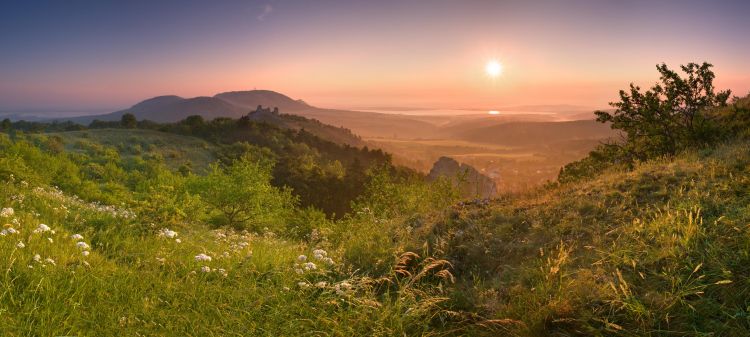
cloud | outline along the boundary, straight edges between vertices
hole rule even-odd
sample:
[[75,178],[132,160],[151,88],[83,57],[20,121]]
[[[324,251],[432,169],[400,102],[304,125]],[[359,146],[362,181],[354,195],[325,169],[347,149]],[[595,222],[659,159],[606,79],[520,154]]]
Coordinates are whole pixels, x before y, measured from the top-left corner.
[[264,21],[265,18],[273,12],[273,6],[270,4],[265,4],[262,11],[256,18],[260,21]]

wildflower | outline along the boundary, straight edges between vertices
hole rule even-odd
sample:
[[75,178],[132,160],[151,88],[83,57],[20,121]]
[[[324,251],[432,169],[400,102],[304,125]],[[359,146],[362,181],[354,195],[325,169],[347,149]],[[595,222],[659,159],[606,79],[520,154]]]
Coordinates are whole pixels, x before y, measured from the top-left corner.
[[162,257],[161,257],[157,257],[156,259],[159,263],[163,265],[164,263],[165,265],[166,259]]
[[83,252],[82,250],[82,255],[85,257],[89,256],[90,252],[86,250],[84,250]]
[[41,256],[39,254],[35,254],[33,258],[34,261],[37,262],[41,262]]
[[304,272],[304,270],[299,268],[296,268],[294,269],[297,274],[303,274]]
[[319,288],[325,288],[327,286],[327,282],[325,281],[321,281],[315,284],[315,286]]
[[9,232],[5,229],[4,228],[1,232],[0,230],[0,236],[6,236],[8,233]]
[[317,269],[317,266],[312,262],[308,262],[304,264],[303,263],[303,267],[306,271],[315,270]]
[[26,246],[25,245],[23,242],[19,241],[16,245],[17,248],[22,249]]
[[284,286],[283,289],[284,291],[288,291],[291,289],[288,287]]
[[47,240],[51,243],[55,242],[54,241],[51,237],[48,237]]
[[48,258],[45,259],[45,262],[53,265],[56,265],[55,259],[54,261],[53,259],[48,257]]
[[321,249],[317,249],[313,251],[313,253],[314,257],[319,260],[323,260],[327,255],[327,251]]
[[175,238],[175,243],[181,243],[182,242],[181,239],[177,238],[176,240]]
[[301,288],[307,288],[311,285],[309,283],[305,282],[298,282],[297,285]]
[[352,289],[352,285],[348,282],[347,281],[343,281],[333,286],[337,295],[345,295],[347,291],[348,291]]
[[9,207],[7,208],[2,208],[0,211],[0,217],[10,217],[14,215],[14,209]]
[[74,234],[69,237],[73,240],[75,240],[79,241],[84,239],[84,237],[80,234]]
[[169,239],[175,238],[177,237],[178,233],[169,229],[168,229],[165,228],[160,231],[159,236],[164,237],[171,238]]
[[224,277],[227,277],[228,275],[227,271],[225,269],[221,268],[217,269],[216,271]]
[[304,262],[308,259],[307,258],[305,255],[299,255],[297,258],[298,261],[300,262]]
[[50,231],[50,227],[45,224],[39,224],[37,228],[32,232],[37,233],[38,233]]
[[327,257],[326,257],[322,259],[324,263],[325,263],[330,266],[334,265],[335,264],[333,260],[331,258]]
[[86,243],[82,241],[80,241],[76,243],[76,246],[81,249],[85,250],[89,248],[89,245]]
[[201,269],[202,272],[207,273],[211,272],[211,268],[208,266],[203,266]]
[[200,262],[207,261],[211,261],[212,259],[211,257],[205,254],[201,253],[201,254],[195,256],[195,261]]

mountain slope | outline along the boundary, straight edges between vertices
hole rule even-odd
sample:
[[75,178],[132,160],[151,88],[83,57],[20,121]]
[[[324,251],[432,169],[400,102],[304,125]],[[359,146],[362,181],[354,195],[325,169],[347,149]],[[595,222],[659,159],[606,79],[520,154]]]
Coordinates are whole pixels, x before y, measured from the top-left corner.
[[552,186],[519,197],[507,197],[488,203],[471,203],[457,206],[441,220],[420,229],[423,235],[415,239],[412,249],[423,250],[425,240],[438,257],[451,261],[459,281],[457,298],[467,299],[486,317],[497,319],[507,334],[524,336],[617,335],[638,336],[687,335],[748,335],[746,295],[750,288],[749,279],[750,213],[750,143],[740,142],[705,151],[684,153],[675,159],[662,159],[640,164],[633,170],[624,172],[615,168],[584,181]]
[[294,100],[287,96],[277,92],[268,90],[253,90],[251,91],[240,91],[226,92],[215,95],[214,97],[222,100],[246,110],[255,110],[260,105],[266,107],[275,107],[284,112],[290,113],[302,110],[315,109],[300,100]]
[[141,120],[145,119],[161,123],[178,121],[192,115],[200,115],[207,119],[211,119],[219,117],[230,117],[237,118],[247,112],[242,109],[220,99],[212,97],[197,97],[186,99],[176,96],[158,96],[138,103],[129,108],[111,113],[102,115],[85,116],[63,119],[66,120],[71,120],[78,123],[87,124],[94,120],[107,121],[115,121],[120,119],[124,114],[129,113],[133,114],[137,119]]

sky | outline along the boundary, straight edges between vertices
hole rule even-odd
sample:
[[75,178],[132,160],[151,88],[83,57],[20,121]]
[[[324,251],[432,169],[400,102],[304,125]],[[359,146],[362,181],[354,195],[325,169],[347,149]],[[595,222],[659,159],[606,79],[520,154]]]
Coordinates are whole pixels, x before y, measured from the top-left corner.
[[[505,106],[565,104],[599,108],[616,99],[618,90],[633,82],[646,87],[659,79],[654,65],[664,62],[673,67],[690,62],[713,62],[717,86],[743,96],[750,91],[750,1],[703,1],[681,0],[625,1],[593,0],[506,1],[438,0],[319,1],[307,0],[220,1],[43,1],[0,1],[0,111],[76,111],[107,112],[127,107],[152,96],[175,94],[185,97],[211,96],[219,92],[254,89],[274,90],[317,106],[336,108],[397,107],[492,109]],[[485,63],[495,59],[504,65],[502,75],[492,78],[485,73]]]

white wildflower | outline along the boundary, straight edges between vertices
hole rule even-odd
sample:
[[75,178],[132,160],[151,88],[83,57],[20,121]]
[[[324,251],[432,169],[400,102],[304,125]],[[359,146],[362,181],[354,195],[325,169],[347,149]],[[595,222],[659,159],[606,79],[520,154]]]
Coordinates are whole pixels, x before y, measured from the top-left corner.
[[322,259],[324,263],[325,263],[330,266],[334,265],[335,264],[333,260],[331,258],[327,257],[326,257]]
[[50,231],[50,227],[45,224],[41,223],[43,224],[39,224],[35,230],[32,232],[37,233],[38,233]]
[[211,257],[205,254],[201,253],[201,254],[195,256],[195,261],[200,262],[207,261],[211,261],[212,259]]
[[228,275],[227,271],[225,269],[221,268],[217,269],[216,271],[224,277],[227,277]]
[[202,272],[207,273],[211,272],[211,268],[208,266],[203,266],[201,269]]
[[17,248],[22,249],[26,246],[25,245],[23,242],[19,241],[16,245]]
[[327,253],[325,250],[319,249],[315,249],[313,252],[314,257],[319,260],[320,260],[324,259],[327,255]]
[[45,259],[45,262],[53,265],[57,265],[56,264],[55,260],[49,257]]
[[80,234],[74,234],[69,237],[73,240],[75,240],[79,241],[84,239],[84,237]]
[[303,255],[299,255],[297,258],[298,261],[301,262],[305,262],[307,260],[307,256]]
[[301,288],[307,288],[311,285],[309,283],[305,282],[298,282],[297,285]]
[[4,230],[0,231],[0,236],[6,236],[8,235],[8,231],[6,229],[2,229]]
[[176,238],[178,235],[178,233],[172,230],[165,228],[160,231],[159,236],[164,237],[171,238],[169,239]]
[[327,287],[328,283],[325,281],[321,281],[315,284],[315,286],[319,288],[323,288]]
[[304,272],[304,270],[300,268],[296,268],[294,269],[297,274],[303,274]]
[[51,243],[55,242],[54,241],[51,237],[48,237],[47,240]]
[[14,215],[14,209],[9,207],[7,208],[2,208],[0,211],[0,217],[10,217]]
[[89,256],[90,252],[86,250],[85,250],[81,252],[83,253],[82,254],[84,257]]
[[303,263],[303,267],[306,271],[315,270],[317,269],[317,266],[312,262],[308,262],[304,264]]
[[76,245],[77,247],[83,250],[89,249],[89,245],[86,242],[80,241],[76,243]]
[[35,254],[33,258],[34,261],[37,262],[41,262],[41,256],[39,254]]
[[177,238],[176,240],[175,238],[175,243],[179,243],[178,244],[182,242],[181,239]]

